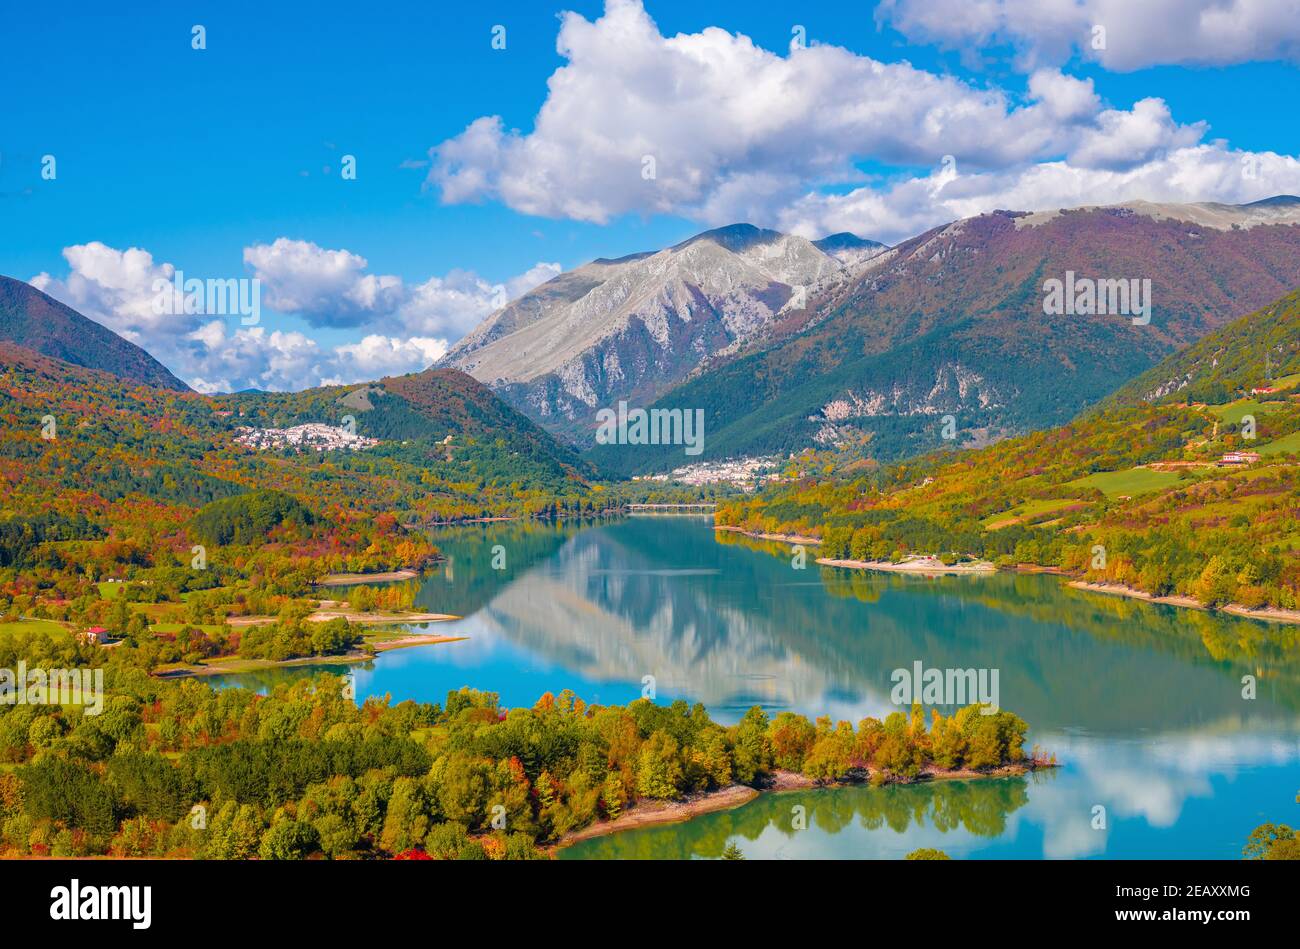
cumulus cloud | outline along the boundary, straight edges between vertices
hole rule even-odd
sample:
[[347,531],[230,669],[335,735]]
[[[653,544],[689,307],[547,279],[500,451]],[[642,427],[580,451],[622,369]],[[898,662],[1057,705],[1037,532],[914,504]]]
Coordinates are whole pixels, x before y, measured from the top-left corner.
[[1084,130],[1069,152],[1069,164],[1082,169],[1126,170],[1158,160],[1175,150],[1196,144],[1207,130],[1204,122],[1184,127],[1174,123],[1166,102],[1156,98],[1147,98],[1137,102],[1130,111],[1106,110],[1098,114],[1095,125]]
[[560,272],[560,264],[542,262],[504,283],[491,283],[469,271],[456,270],[443,277],[432,277],[420,284],[410,285],[397,276],[370,273],[366,259],[346,250],[325,249],[311,242],[280,237],[272,243],[251,246],[244,250],[244,260],[262,284],[264,303],[276,312],[297,314],[314,327],[377,327],[393,332],[442,335],[456,339],[475,326],[487,314]]
[[[1285,156],[1236,152],[1220,141],[1207,143],[1205,122],[1179,123],[1162,98],[1144,98],[1125,110],[1104,104],[1091,82],[1042,65],[1029,71],[1021,96],[926,72],[905,62],[885,63],[828,45],[793,46],[784,56],[759,48],[749,38],[716,28],[664,37],[639,0],[607,0],[605,15],[591,22],[572,12],[563,15],[556,47],[567,62],[549,78],[547,96],[530,131],[509,130],[495,115],[475,119],[463,133],[432,148],[428,181],[447,203],[495,200],[528,214],[601,222],[626,214],[678,214],[711,226],[741,221],[792,229],[815,238],[841,229],[892,242],[958,216],[1004,206],[1024,210],[1139,198],[1181,201],[1255,199],[1294,189],[1293,161]],[[1008,16],[1028,33],[1059,36],[1087,10],[1085,2],[956,5],[931,19],[901,0],[883,11],[892,22],[927,24],[994,42]],[[899,177],[861,172],[866,164],[899,168]],[[916,177],[917,165],[937,170]],[[1252,161],[1255,176],[1240,173]]]
[[187,332],[198,323],[178,310],[179,315],[169,315],[154,306],[156,281],[172,282],[176,269],[169,263],[155,263],[151,254],[142,248],[116,249],[97,241],[65,248],[62,252],[71,272],[60,280],[43,271],[31,280],[32,285],[101,323],[138,345],[155,336]]
[[[713,225],[745,220],[774,224],[789,208],[834,200],[820,195],[865,183],[859,162],[908,167],[955,164],[981,175],[1063,161],[1075,169],[1121,172],[1164,160],[1174,151],[1194,146],[1206,135],[1205,123],[1178,124],[1161,98],[1142,99],[1129,110],[1106,108],[1089,81],[1049,68],[1035,69],[1021,98],[918,69],[905,62],[885,63],[828,45],[793,46],[785,56],[761,49],[748,38],[715,28],[665,38],[638,0],[608,0],[604,16],[592,22],[572,13],[564,14],[556,47],[568,62],[550,77],[548,95],[529,133],[506,129],[498,116],[479,117],[461,134],[432,148],[428,181],[448,203],[496,199],[523,213],[604,222],[624,213],[676,213]],[[886,239],[901,233],[892,227],[868,235]],[[917,179],[911,191],[933,187],[929,179]]]
[[1145,0],[1140,4],[1127,0],[882,0],[876,11],[876,22],[892,26],[913,42],[929,42],[953,49],[987,48],[1009,44],[1018,50],[1023,64],[1062,63],[1075,54],[1120,72],[1158,65],[1224,65],[1263,60],[1300,61],[1300,4],[1295,0]]
[[231,328],[224,320],[211,320],[164,350],[192,387],[201,392],[226,392],[249,388],[272,390],[290,390],[318,383],[323,371],[322,363],[327,357],[314,340],[302,333],[268,329],[262,326]]
[[1134,200],[1183,203],[1210,196],[1227,203],[1245,203],[1280,193],[1300,193],[1300,162],[1291,156],[1230,150],[1222,142],[1183,147],[1134,167],[1078,167],[1064,161],[1046,162],[1000,172],[972,173],[941,173],[903,181],[884,189],[861,188],[842,195],[809,194],[778,214],[777,225],[785,230],[810,235],[847,230],[865,234],[882,234],[886,240],[902,239],[938,225],[994,209],[1036,209],[1119,203]]
[[276,312],[299,314],[312,325],[347,327],[360,325],[376,314],[391,312],[400,302],[403,291],[401,278],[393,276],[368,274],[366,259],[346,250],[326,250],[311,242],[280,237],[271,244],[255,245],[244,249],[244,262],[262,282],[264,303]]
[[413,337],[405,340],[371,334],[356,343],[342,345],[335,348],[335,365],[340,369],[347,368],[348,372],[337,378],[342,383],[410,372],[415,368],[425,368],[447,353],[448,346],[445,340],[426,337]]
[[[492,283],[466,270],[411,285],[396,276],[370,273],[366,259],[345,249],[327,249],[307,241],[280,238],[272,243],[246,247],[243,260],[261,282],[263,324],[246,326],[238,315],[227,318],[158,306],[159,287],[178,278],[177,266],[158,262],[144,249],[119,250],[98,242],[64,248],[69,271],[63,278],[41,272],[30,283],[143,347],[198,391],[214,392],[244,389],[292,390],[324,384],[344,384],[423,369],[447,352],[448,345],[506,302],[559,273],[559,264],[542,262],[503,283]],[[274,327],[265,310],[298,315],[311,326],[365,330],[364,335],[329,348],[302,332]]]

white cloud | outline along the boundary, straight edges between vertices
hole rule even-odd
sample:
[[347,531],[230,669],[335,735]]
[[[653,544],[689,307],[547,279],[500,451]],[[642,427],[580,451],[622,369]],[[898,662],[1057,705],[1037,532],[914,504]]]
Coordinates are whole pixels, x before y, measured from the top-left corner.
[[504,285],[507,301],[515,299],[537,286],[550,280],[561,273],[562,267],[556,262],[539,262],[527,271],[507,281]]
[[1182,147],[1194,145],[1201,139],[1206,129],[1203,123],[1190,126],[1180,126],[1175,123],[1165,102],[1156,98],[1146,98],[1135,103],[1131,111],[1107,110],[1098,114],[1095,126],[1086,129],[1069,153],[1069,162],[1077,168],[1125,170],[1158,160],[1172,151]]
[[[1029,210],[1143,198],[1174,201],[1251,200],[1297,189],[1294,159],[1277,154],[1233,152],[1225,142],[1206,142],[1206,123],[1179,124],[1162,98],[1143,98],[1126,110],[1107,106],[1089,81],[1043,66],[1029,72],[1023,97],[815,43],[780,56],[720,28],[665,37],[638,0],[607,0],[605,14],[592,23],[572,12],[563,15],[556,48],[568,62],[548,79],[548,94],[529,132],[507,130],[497,116],[477,119],[461,134],[432,148],[429,181],[448,203],[496,199],[523,213],[604,222],[623,214],[676,214],[710,225],[749,221],[818,237],[842,229],[891,243],[958,217],[1002,207]],[[995,39],[1009,17],[1028,35],[1058,36],[1091,6],[1123,12],[1131,8],[1097,0],[1084,2],[937,4],[944,12],[930,16],[899,0],[884,9],[891,22],[927,24],[956,36]],[[942,170],[901,180],[859,171],[867,162],[909,170],[919,165]],[[1130,13],[1118,14],[1108,34],[1115,52],[1116,33],[1138,28]],[[644,156],[654,156],[654,177],[643,176]],[[1242,175],[1248,161],[1258,174]]]
[[404,340],[378,335],[368,335],[359,342],[340,346],[335,349],[335,366],[340,370],[346,370],[338,378],[340,382],[351,382],[418,371],[427,367],[445,354],[448,348],[446,340],[424,337],[414,337]]
[[[564,15],[556,47],[568,62],[550,77],[548,95],[529,134],[506,130],[497,116],[477,119],[460,135],[433,148],[429,181],[448,203],[495,199],[525,213],[603,222],[625,213],[682,215],[713,225],[743,220],[772,224],[798,205],[846,202],[825,192],[865,182],[857,162],[936,167],[949,155],[964,172],[996,173],[1064,160],[1074,169],[1123,171],[1163,161],[1171,152],[1198,144],[1206,132],[1204,123],[1178,124],[1161,98],[1142,99],[1129,110],[1106,108],[1090,82],[1046,68],[1031,73],[1023,99],[915,68],[906,62],[885,63],[828,45],[793,48],[784,57],[755,46],[749,38],[717,28],[665,38],[638,0],[608,0],[604,16],[591,23],[573,12]],[[864,235],[888,240],[909,233],[889,225]],[[931,188],[930,178],[921,178],[911,190]],[[911,216],[894,209],[900,225]],[[654,175],[642,174],[652,156]],[[854,201],[872,198],[853,191]]]
[[224,320],[213,320],[186,336],[175,348],[173,358],[180,366],[183,378],[200,392],[235,391],[245,388],[258,388],[270,390],[290,390],[316,384],[327,369],[321,364],[328,362],[329,354],[322,352],[316,342],[302,333],[270,330],[262,326],[231,328]]
[[1100,110],[1100,98],[1095,94],[1092,79],[1081,80],[1051,69],[1039,69],[1030,76],[1028,86],[1031,96],[1040,102],[1047,113],[1055,120],[1062,122],[1085,121]]
[[390,313],[400,302],[403,282],[397,277],[366,274],[366,259],[346,250],[326,250],[311,242],[280,237],[270,244],[252,245],[243,251],[244,262],[262,282],[264,303],[277,312],[299,314],[312,325],[348,327],[360,325],[378,313]]
[[[877,22],[894,27],[913,42],[932,42],[951,49],[982,49],[1009,44],[1018,50],[1022,64],[1062,63],[1075,53],[1115,71],[1129,71],[1155,65],[1222,65],[1265,60],[1300,61],[1300,4],[1293,0],[1007,0],[882,0],[876,11]],[[1104,43],[1094,42],[1094,28],[1104,28]]]
[[345,250],[328,250],[310,242],[280,237],[271,244],[252,245],[244,250],[244,260],[262,282],[264,302],[276,312],[298,314],[314,327],[375,327],[399,334],[442,335],[457,339],[493,310],[561,271],[558,263],[540,263],[503,284],[493,284],[471,272],[456,270],[443,277],[432,277],[418,285],[407,285],[400,277],[369,273],[365,258]]
[[[155,280],[172,281],[178,270],[172,263],[157,263],[149,252],[136,247],[124,251],[96,242],[64,248],[70,272],[60,279],[43,272],[32,279],[32,284],[146,349],[194,388],[205,393],[245,389],[294,390],[318,385],[349,383],[424,369],[447,351],[448,345],[506,302],[559,273],[559,264],[542,262],[503,283],[491,283],[468,271],[457,271],[410,286],[399,277],[369,273],[366,259],[349,251],[326,249],[307,241],[279,238],[272,243],[246,247],[243,259],[262,282],[263,324],[245,327],[237,316],[226,319],[200,314],[165,315],[155,312]],[[357,339],[327,348],[305,333],[275,328],[266,310],[299,314],[312,326],[367,329]]]
[[846,230],[897,241],[943,223],[996,209],[1043,209],[1117,203],[1134,200],[1182,203],[1210,198],[1228,203],[1245,203],[1281,193],[1300,194],[1300,161],[1286,155],[1235,151],[1220,142],[1182,147],[1132,168],[1077,167],[1065,161],[1047,162],[996,172],[930,176],[906,180],[882,190],[863,188],[841,195],[810,194],[779,213],[777,227],[814,236]]
[[67,278],[57,279],[44,271],[31,279],[32,285],[138,344],[159,334],[166,335],[188,332],[198,323],[192,317],[154,312],[154,280],[172,281],[175,269],[170,263],[156,264],[148,251],[138,248],[119,250],[95,241],[65,248],[62,253],[70,268]]

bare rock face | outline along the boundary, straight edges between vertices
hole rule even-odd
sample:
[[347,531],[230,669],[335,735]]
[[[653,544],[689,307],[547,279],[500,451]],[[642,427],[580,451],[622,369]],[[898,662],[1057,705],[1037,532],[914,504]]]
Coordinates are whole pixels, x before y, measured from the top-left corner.
[[848,233],[818,241],[740,224],[703,233],[673,247],[613,260],[601,259],[560,275],[499,310],[453,348],[439,364],[460,369],[489,385],[543,425],[582,444],[590,443],[595,411],[624,399],[631,404],[648,404],[718,356],[732,353],[760,339],[787,314],[805,309],[809,300],[847,277],[886,248]]

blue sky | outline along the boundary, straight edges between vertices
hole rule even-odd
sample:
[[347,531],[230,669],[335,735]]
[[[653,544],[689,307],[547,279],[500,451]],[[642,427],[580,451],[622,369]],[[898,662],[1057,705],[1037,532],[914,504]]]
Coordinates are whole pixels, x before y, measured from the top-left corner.
[[[1023,0],[963,0],[961,17],[944,9],[956,0],[785,4],[615,1],[530,3],[135,4],[124,13],[89,4],[60,16],[29,5],[6,12],[11,41],[0,64],[0,271],[38,285],[140,343],[201,387],[293,387],[418,367],[500,301],[561,268],[670,243],[736,218],[816,235],[843,228],[888,242],[990,207],[1099,203],[1134,198],[1237,201],[1300,188],[1300,126],[1292,118],[1300,94],[1299,25],[1273,0],[1165,0],[1163,16],[1146,18],[1111,0],[1036,0],[1031,18]],[[141,318],[140,280],[170,265],[199,277],[263,277],[265,317],[255,333],[228,319],[221,333],[199,320]],[[656,152],[659,176],[649,183],[635,175],[643,152]],[[1105,51],[1088,50],[1089,26],[1101,19],[1109,32]],[[1237,5],[1235,32],[1213,22],[1215,5]],[[945,182],[936,170],[945,154],[955,156],[957,182]],[[356,156],[357,180],[339,178],[344,154]],[[192,25],[205,26],[207,49],[191,49]],[[57,160],[55,180],[40,177],[45,154]],[[492,49],[492,29],[505,26],[505,49]],[[334,310],[328,299],[346,290],[353,302]],[[379,299],[359,282],[382,277]],[[336,349],[371,337],[370,351]],[[798,26],[810,49],[790,50]]]

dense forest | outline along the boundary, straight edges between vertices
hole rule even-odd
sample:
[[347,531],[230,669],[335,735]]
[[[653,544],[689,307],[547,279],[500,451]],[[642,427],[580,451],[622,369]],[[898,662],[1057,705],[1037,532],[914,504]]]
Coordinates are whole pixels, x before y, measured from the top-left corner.
[[911,780],[935,771],[1035,764],[1022,747],[1027,725],[1012,713],[968,706],[947,719],[934,709],[928,720],[920,707],[853,724],[753,708],[733,727],[713,723],[703,707],[638,700],[624,707],[587,705],[569,693],[545,695],[531,708],[503,709],[495,694],[467,689],[451,692],[443,705],[368,699],[359,707],[333,675],[278,687],[265,696],[241,689],[214,690],[196,680],[164,681],[74,640],[35,633],[0,638],[0,668],[97,666],[105,671],[106,694],[100,715],[77,706],[0,704],[0,839],[8,855],[197,857],[218,859],[377,858],[526,858],[544,855],[546,846],[597,820],[612,820],[644,800],[677,800],[739,783],[762,787],[778,771],[797,772],[816,782]]

